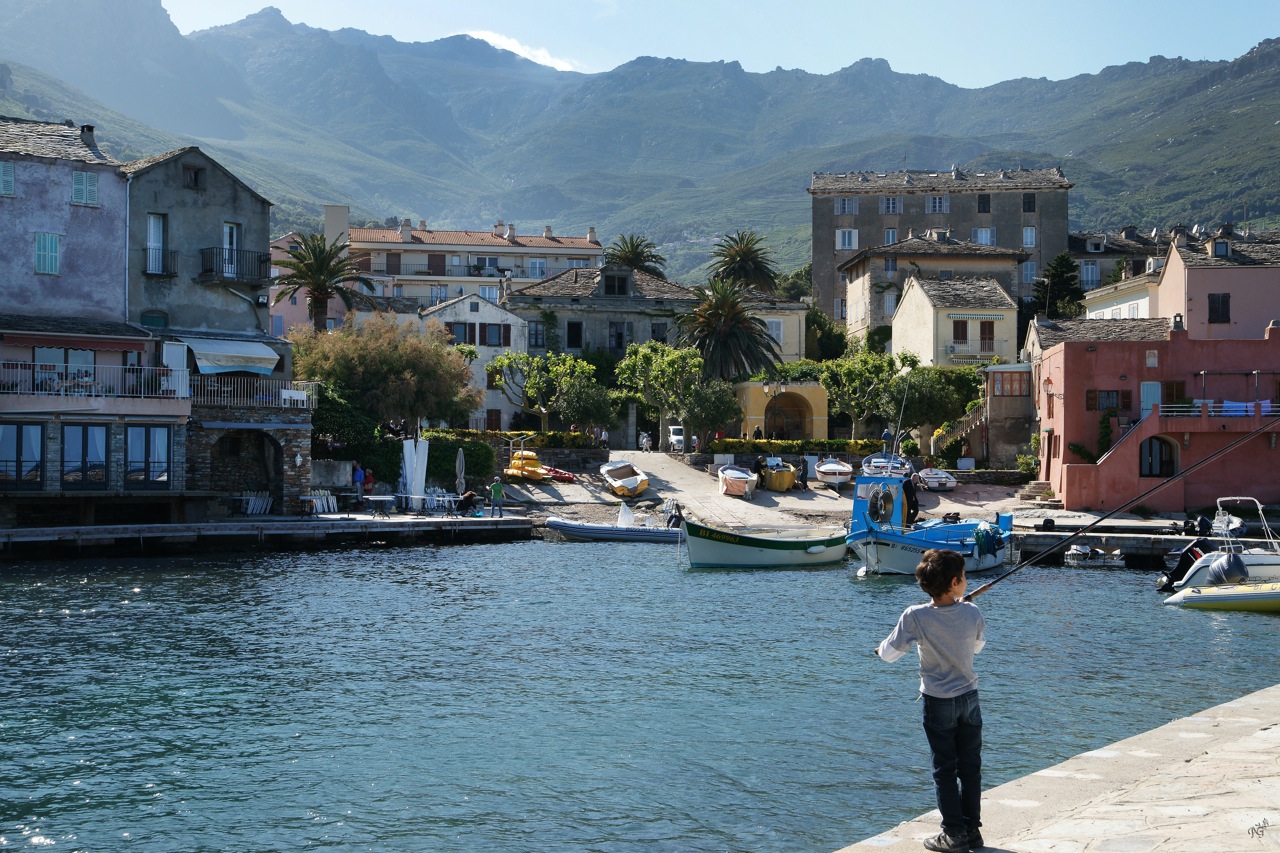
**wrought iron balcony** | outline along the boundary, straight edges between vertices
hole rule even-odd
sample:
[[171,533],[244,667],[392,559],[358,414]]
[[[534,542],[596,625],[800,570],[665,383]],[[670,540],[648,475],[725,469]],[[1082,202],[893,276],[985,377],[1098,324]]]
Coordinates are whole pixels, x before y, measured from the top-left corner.
[[207,248],[200,250],[201,260],[200,278],[230,280],[246,282],[264,282],[270,279],[271,266],[269,253],[245,250],[234,250],[222,248]]
[[174,250],[167,250],[148,247],[145,251],[145,262],[143,273],[148,276],[161,277],[173,277],[177,275],[178,263],[178,252]]

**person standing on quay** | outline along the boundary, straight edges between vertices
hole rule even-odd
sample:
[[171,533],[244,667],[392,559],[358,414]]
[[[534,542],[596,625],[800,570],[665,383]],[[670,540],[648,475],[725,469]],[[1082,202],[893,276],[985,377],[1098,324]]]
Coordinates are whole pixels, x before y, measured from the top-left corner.
[[502,483],[500,477],[495,476],[489,488],[491,494],[490,517],[503,517],[504,488]]
[[353,482],[356,494],[356,502],[359,504],[363,502],[365,473],[360,463],[357,461],[353,463]]
[[985,646],[985,620],[975,604],[963,601],[967,586],[963,557],[955,551],[934,549],[925,551],[915,571],[918,584],[931,599],[929,603],[908,607],[895,627],[874,652],[889,663],[902,657],[914,642],[918,647],[921,696],[923,700],[923,723],[931,752],[936,800],[942,819],[940,834],[923,842],[926,849],[943,853],[967,853],[984,847],[980,831],[982,722],[973,657]]

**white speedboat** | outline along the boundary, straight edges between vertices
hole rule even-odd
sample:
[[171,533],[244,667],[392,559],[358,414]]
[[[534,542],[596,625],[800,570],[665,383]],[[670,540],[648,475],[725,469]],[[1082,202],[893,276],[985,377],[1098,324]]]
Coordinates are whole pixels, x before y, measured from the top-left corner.
[[848,463],[838,460],[833,457],[829,457],[817,463],[814,467],[814,475],[818,481],[827,484],[829,488],[838,490],[840,486],[848,482],[853,478],[854,472],[853,466]]
[[847,539],[850,550],[863,565],[858,572],[859,576],[878,574],[913,574],[922,554],[927,550],[936,548],[955,550],[964,557],[966,573],[974,573],[996,569],[1004,564],[1012,532],[1013,514],[997,513],[995,524],[983,519],[963,519],[956,521],[932,519],[915,524],[909,522],[908,478],[899,477],[873,477],[864,475],[857,478],[850,529]]
[[922,486],[927,490],[936,492],[951,491],[957,486],[958,482],[955,477],[945,470],[930,467],[930,468],[921,469],[918,473]]
[[685,520],[683,524],[691,568],[721,567],[734,568],[790,568],[823,565],[841,561],[846,554],[845,531],[840,526],[799,527],[715,528]]
[[752,500],[759,481],[758,475],[754,472],[740,466],[732,465],[724,465],[718,471],[719,490],[721,494],[740,496],[747,500]]
[[861,463],[861,470],[864,475],[873,476],[891,476],[908,477],[913,473],[914,468],[911,462],[903,456],[885,451],[881,451],[864,457]]
[[615,460],[603,464],[600,468],[600,472],[610,490],[615,494],[621,497],[633,497],[642,493],[648,488],[649,482],[647,475],[630,462],[625,460]]
[[[1261,538],[1243,539],[1229,535],[1219,540],[1197,539],[1184,548],[1178,563],[1173,569],[1161,576],[1158,585],[1161,591],[1173,591],[1206,585],[1213,563],[1221,554],[1231,554],[1239,556],[1252,582],[1280,581],[1280,541],[1269,526],[1259,501],[1251,497],[1224,497],[1218,499],[1218,518],[1230,517],[1223,504],[1238,503],[1252,504],[1257,513],[1261,527]],[[1229,529],[1229,523],[1223,520],[1224,529]]]

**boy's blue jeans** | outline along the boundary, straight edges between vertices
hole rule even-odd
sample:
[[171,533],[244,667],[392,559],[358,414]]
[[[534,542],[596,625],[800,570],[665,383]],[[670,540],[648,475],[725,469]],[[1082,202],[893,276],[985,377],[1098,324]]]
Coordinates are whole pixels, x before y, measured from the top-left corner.
[[980,828],[982,719],[977,689],[950,699],[923,696],[923,724],[931,749],[936,799],[942,818],[942,829],[947,835],[962,836]]

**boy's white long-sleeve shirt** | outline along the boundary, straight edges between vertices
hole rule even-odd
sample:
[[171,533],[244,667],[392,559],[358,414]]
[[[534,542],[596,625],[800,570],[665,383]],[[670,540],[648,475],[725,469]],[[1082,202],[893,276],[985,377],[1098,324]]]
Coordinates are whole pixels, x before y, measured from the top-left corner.
[[978,680],[974,667],[974,656],[985,646],[985,621],[978,607],[970,602],[958,602],[944,607],[936,607],[931,604],[915,605],[904,611],[894,629],[882,642],[876,651],[882,659],[892,662],[904,656],[914,641],[918,648],[921,681],[920,693],[937,698],[952,698],[976,689]]

